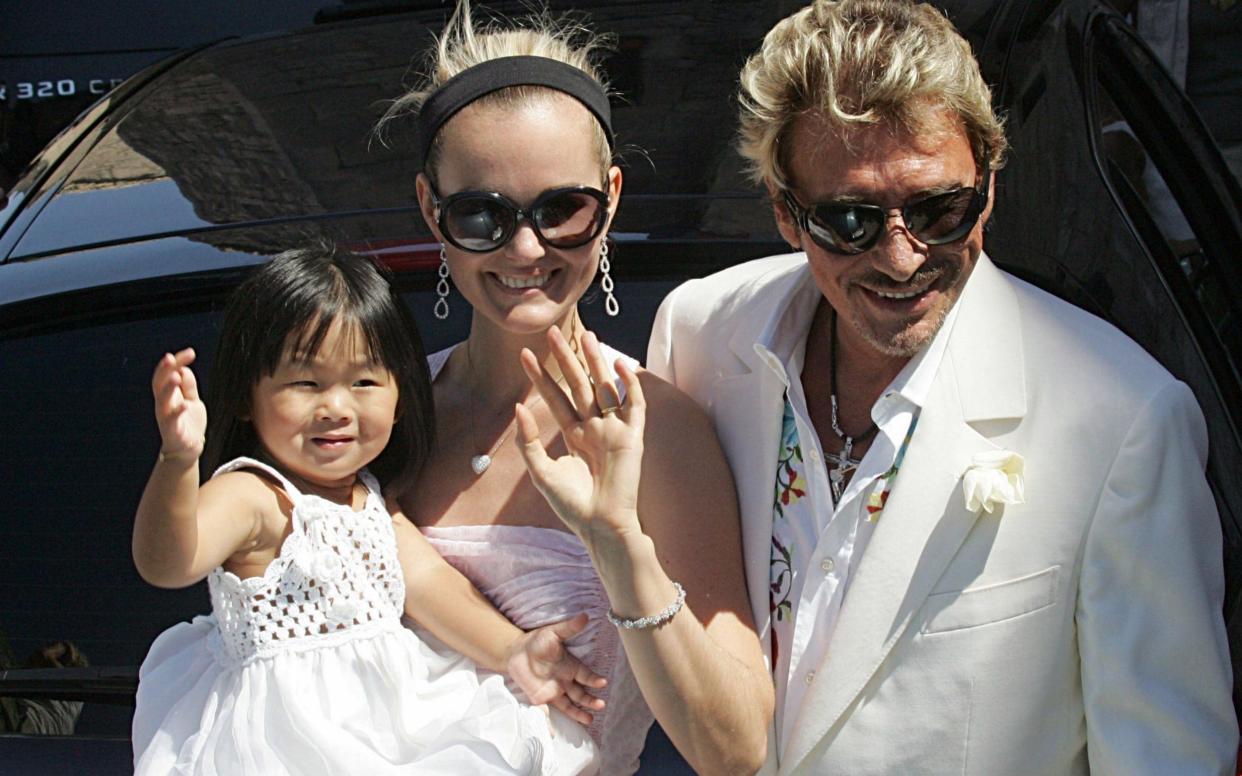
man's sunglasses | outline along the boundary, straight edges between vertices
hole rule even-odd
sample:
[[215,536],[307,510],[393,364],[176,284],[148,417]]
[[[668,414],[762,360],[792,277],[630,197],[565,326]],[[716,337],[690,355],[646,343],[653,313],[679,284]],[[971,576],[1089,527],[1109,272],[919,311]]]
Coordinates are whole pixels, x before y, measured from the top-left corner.
[[801,230],[809,234],[817,245],[829,252],[847,255],[856,255],[872,249],[884,232],[889,213],[899,213],[907,230],[924,245],[941,245],[959,240],[972,230],[987,205],[989,166],[985,161],[982,173],[982,181],[976,188],[965,187],[912,202],[900,208],[887,209],[874,205],[849,202],[826,202],[803,207],[788,189],[783,192],[785,204]]
[[560,249],[569,249],[582,246],[596,238],[604,227],[607,219],[608,196],[602,191],[589,187],[570,187],[549,190],[541,194],[526,211],[498,192],[463,191],[441,198],[432,190],[433,201],[439,213],[438,222],[441,232],[449,243],[465,251],[479,253],[494,251],[504,245],[512,238],[521,220],[528,220],[539,238],[547,245]]

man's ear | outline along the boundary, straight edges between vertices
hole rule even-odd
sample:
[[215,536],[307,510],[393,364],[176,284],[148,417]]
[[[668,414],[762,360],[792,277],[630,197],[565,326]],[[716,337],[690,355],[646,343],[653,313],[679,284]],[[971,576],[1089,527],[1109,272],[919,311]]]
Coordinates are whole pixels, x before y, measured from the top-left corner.
[[989,179],[986,185],[988,186],[988,197],[987,204],[979,220],[986,226],[989,221],[995,202],[995,189],[996,171],[992,169],[989,173]]
[[774,182],[769,180],[765,182],[773,210],[777,228],[783,239],[796,251],[803,250],[801,239],[801,230],[795,221],[786,204],[781,191]]

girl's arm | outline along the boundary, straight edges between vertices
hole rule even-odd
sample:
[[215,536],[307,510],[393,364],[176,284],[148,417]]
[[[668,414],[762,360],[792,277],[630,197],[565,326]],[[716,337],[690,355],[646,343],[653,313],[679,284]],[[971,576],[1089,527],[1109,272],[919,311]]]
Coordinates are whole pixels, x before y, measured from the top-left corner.
[[450,647],[468,657],[485,669],[512,676],[533,704],[549,703],[585,726],[593,720],[590,711],[603,709],[605,703],[588,692],[588,688],[602,688],[607,680],[594,674],[569,653],[563,644],[587,626],[585,614],[525,633],[498,611],[467,578],[444,560],[415,526],[406,518],[394,501],[389,503],[405,585],[405,613]]
[[160,455],[148,481],[136,513],[132,545],[135,564],[142,578],[156,587],[182,588],[203,579],[211,570],[258,537],[264,499],[271,503],[274,497],[258,478],[241,474],[208,482],[200,491],[198,461],[202,451],[207,420],[205,407],[199,396],[195,377],[189,366],[196,356],[192,348],[166,355],[158,362],[152,380],[156,417],[162,440]]
[[763,766],[775,695],[756,634],[744,581],[739,519],[733,480],[709,420],[694,403],[674,387],[646,371],[639,376],[620,362],[616,367],[628,394],[619,411],[611,379],[594,335],[587,333],[582,342],[597,393],[558,329],[549,330],[550,343],[571,395],[566,396],[528,350],[522,354],[522,364],[556,418],[571,454],[552,460],[543,450],[534,416],[519,407],[517,438],[533,481],[569,528],[583,540],[601,577],[615,615],[630,620],[663,612],[677,599],[674,579],[685,588],[685,605],[661,626],[619,630],[627,656],[647,703],[680,752],[699,773],[751,773]]

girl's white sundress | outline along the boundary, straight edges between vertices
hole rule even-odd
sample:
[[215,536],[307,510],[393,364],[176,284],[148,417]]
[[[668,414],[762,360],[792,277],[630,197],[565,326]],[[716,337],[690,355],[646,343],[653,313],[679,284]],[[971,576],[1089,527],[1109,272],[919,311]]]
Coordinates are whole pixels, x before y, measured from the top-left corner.
[[470,660],[401,626],[404,587],[391,520],[374,479],[365,470],[358,475],[369,491],[361,511],[298,491],[287,479],[265,464],[241,457],[220,468],[216,474],[241,468],[262,470],[280,482],[293,503],[291,533],[263,576],[243,580],[218,566],[208,577],[213,613],[170,628],[155,640],[141,670],[132,732],[137,774],[297,775],[382,774],[589,774],[596,769],[596,750],[582,727],[553,711],[519,702],[495,673],[481,677]]

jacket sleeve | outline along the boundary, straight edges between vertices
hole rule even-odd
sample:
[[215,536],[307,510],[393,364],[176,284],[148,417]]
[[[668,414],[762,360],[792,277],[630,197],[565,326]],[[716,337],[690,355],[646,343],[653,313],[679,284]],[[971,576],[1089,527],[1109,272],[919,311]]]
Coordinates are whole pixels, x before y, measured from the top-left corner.
[[1239,732],[1231,697],[1232,682],[1230,656],[1223,619],[1222,534],[1215,503],[1204,475],[1207,441],[1204,419],[1188,387],[1172,381],[1137,413],[1103,485],[1085,542],[1076,618],[1091,771],[1100,774],[1234,774]]
[[669,293],[659,306],[651,331],[645,365],[647,369],[668,382],[676,385],[676,371],[674,367],[673,334],[675,311],[679,295],[687,285],[683,284]]

